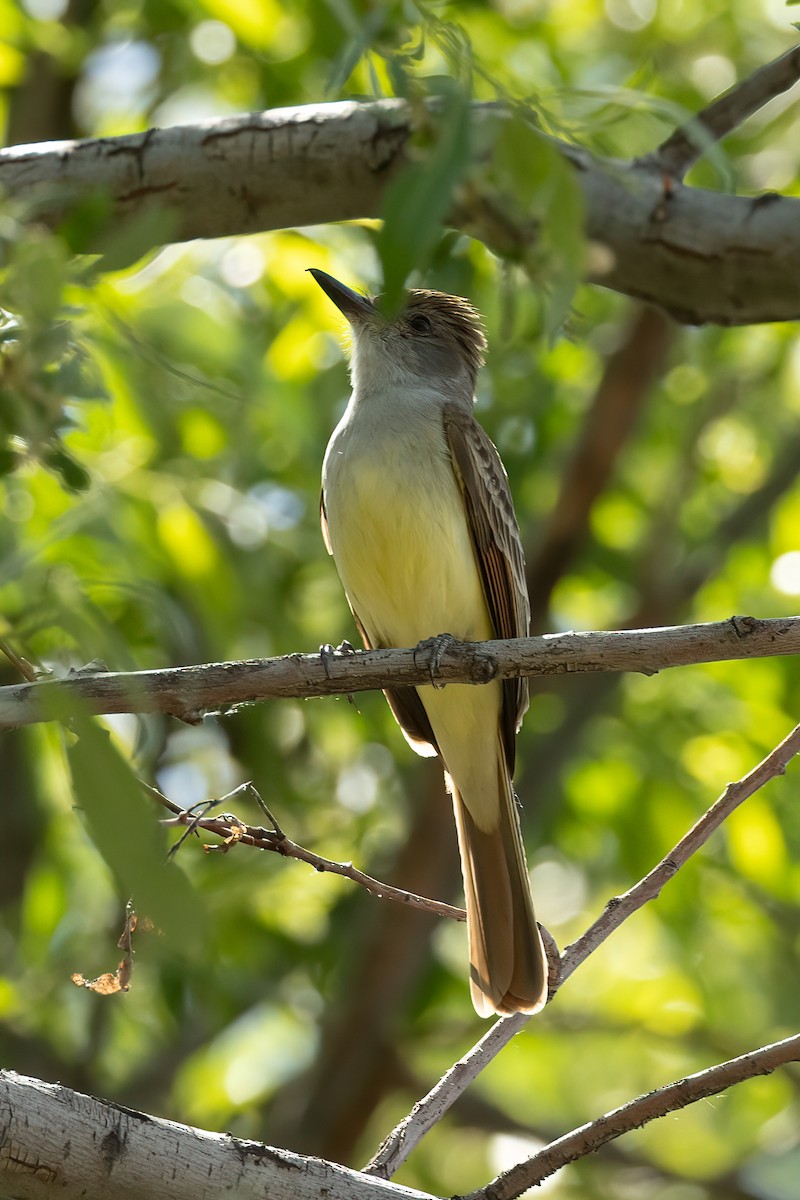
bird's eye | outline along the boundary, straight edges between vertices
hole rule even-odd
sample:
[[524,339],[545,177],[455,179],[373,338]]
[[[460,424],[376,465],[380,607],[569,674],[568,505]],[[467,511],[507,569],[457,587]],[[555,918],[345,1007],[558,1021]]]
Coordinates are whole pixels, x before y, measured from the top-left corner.
[[432,330],[432,325],[430,320],[426,315],[418,314],[409,318],[409,326],[416,332],[422,334],[429,334]]

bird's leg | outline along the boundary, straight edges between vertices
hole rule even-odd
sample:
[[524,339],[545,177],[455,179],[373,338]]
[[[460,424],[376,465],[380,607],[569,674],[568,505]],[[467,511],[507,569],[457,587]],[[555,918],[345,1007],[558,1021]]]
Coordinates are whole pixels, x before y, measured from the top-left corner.
[[448,633],[442,633],[433,637],[420,641],[414,650],[414,660],[416,665],[417,653],[424,652],[428,657],[427,666],[431,684],[436,690],[442,690],[446,685],[442,683],[438,683],[436,678],[443,654],[458,641],[454,636]]

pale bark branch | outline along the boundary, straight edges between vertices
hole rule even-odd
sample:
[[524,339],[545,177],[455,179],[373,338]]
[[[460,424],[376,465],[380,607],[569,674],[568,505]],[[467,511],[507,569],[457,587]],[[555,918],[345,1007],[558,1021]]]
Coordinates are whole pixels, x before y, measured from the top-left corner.
[[[704,843],[734,809],[768,782],[784,772],[791,759],[800,752],[800,729],[800,724],[750,772],[736,783],[732,783],[704,815],[650,872],[624,895],[610,899],[602,914],[578,940],[562,953],[559,978],[551,983],[551,996],[577,968],[607,937],[644,904],[658,896],[663,887]],[[389,1134],[364,1170],[384,1178],[390,1178],[422,1139],[481,1072],[526,1024],[529,1018],[521,1013],[498,1020],[469,1052],[444,1074],[431,1090]]]
[[189,666],[137,672],[78,673],[63,679],[0,687],[0,730],[65,717],[71,703],[95,714],[162,712],[198,724],[206,714],[265,699],[318,697],[430,683],[433,675],[437,684],[455,683],[485,684],[495,679],[570,673],[631,672],[654,674],[669,667],[800,653],[800,617],[760,619],[748,616],[735,616],[722,622],[650,629],[555,634],[538,637],[470,643],[443,637],[413,648],[325,654],[294,654],[277,658]]
[[671,1083],[639,1097],[593,1121],[578,1128],[551,1143],[530,1159],[511,1168],[484,1187],[469,1194],[464,1200],[514,1200],[528,1189],[539,1185],[562,1167],[596,1151],[607,1142],[657,1119],[754,1077],[768,1074],[788,1063],[800,1061],[800,1035],[795,1035]]
[[172,1200],[217,1200],[234,1195],[239,1200],[356,1200],[436,1200],[428,1193],[370,1178],[335,1163],[157,1118],[77,1093],[63,1086],[0,1071],[0,1193],[15,1200],[82,1200],[112,1196],[117,1200],[140,1200],[144,1197],[168,1197]]
[[[153,234],[153,241],[180,241],[379,216],[384,186],[404,163],[416,116],[404,101],[392,99],[365,103],[348,102],[275,110],[114,138],[35,144],[0,151],[0,185],[11,198],[30,203],[32,217],[55,224],[74,200],[100,190],[111,199],[113,225],[151,205],[165,213],[164,228]],[[584,198],[586,235],[607,247],[611,254],[592,256],[589,278],[610,288],[659,305],[681,322],[740,324],[800,318],[800,198],[775,196],[743,197],[687,187],[673,179],[667,188],[658,155],[633,161],[604,160],[566,143],[555,143],[573,167]],[[719,127],[746,116],[793,82],[800,67],[800,53],[791,53],[753,75],[748,105],[719,102]],[[493,243],[479,181],[466,191],[452,217],[453,224]],[[472,117],[477,126],[507,119],[502,105],[474,104]],[[111,243],[107,229],[98,233],[96,247]],[[766,90],[758,80],[766,76],[772,83]],[[687,153],[674,151],[676,163]]]

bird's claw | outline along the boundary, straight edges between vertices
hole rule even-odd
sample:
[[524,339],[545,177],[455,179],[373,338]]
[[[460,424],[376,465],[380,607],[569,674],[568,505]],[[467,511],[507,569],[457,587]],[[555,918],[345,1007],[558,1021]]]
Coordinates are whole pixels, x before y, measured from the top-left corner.
[[442,658],[447,650],[457,641],[450,633],[443,633],[420,641],[414,651],[414,659],[416,664],[417,653],[424,652],[427,656],[427,667],[431,685],[437,690],[441,690],[447,685],[438,682],[436,678]]
[[327,678],[331,679],[329,665],[330,659],[334,658],[338,656],[353,655],[357,652],[349,641],[345,639],[336,647],[329,643],[322,644],[319,648],[319,655]]

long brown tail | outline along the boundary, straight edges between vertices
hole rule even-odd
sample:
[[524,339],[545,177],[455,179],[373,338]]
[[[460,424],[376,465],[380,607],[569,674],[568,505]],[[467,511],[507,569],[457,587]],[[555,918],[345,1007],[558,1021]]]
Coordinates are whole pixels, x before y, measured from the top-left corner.
[[477,825],[456,786],[449,780],[455,812],[465,889],[469,946],[471,995],[476,1012],[482,1016],[520,1012],[535,1013],[545,1004],[548,992],[548,964],[534,914],[524,850],[514,798],[504,762],[498,761],[499,819],[495,829],[486,832]]

